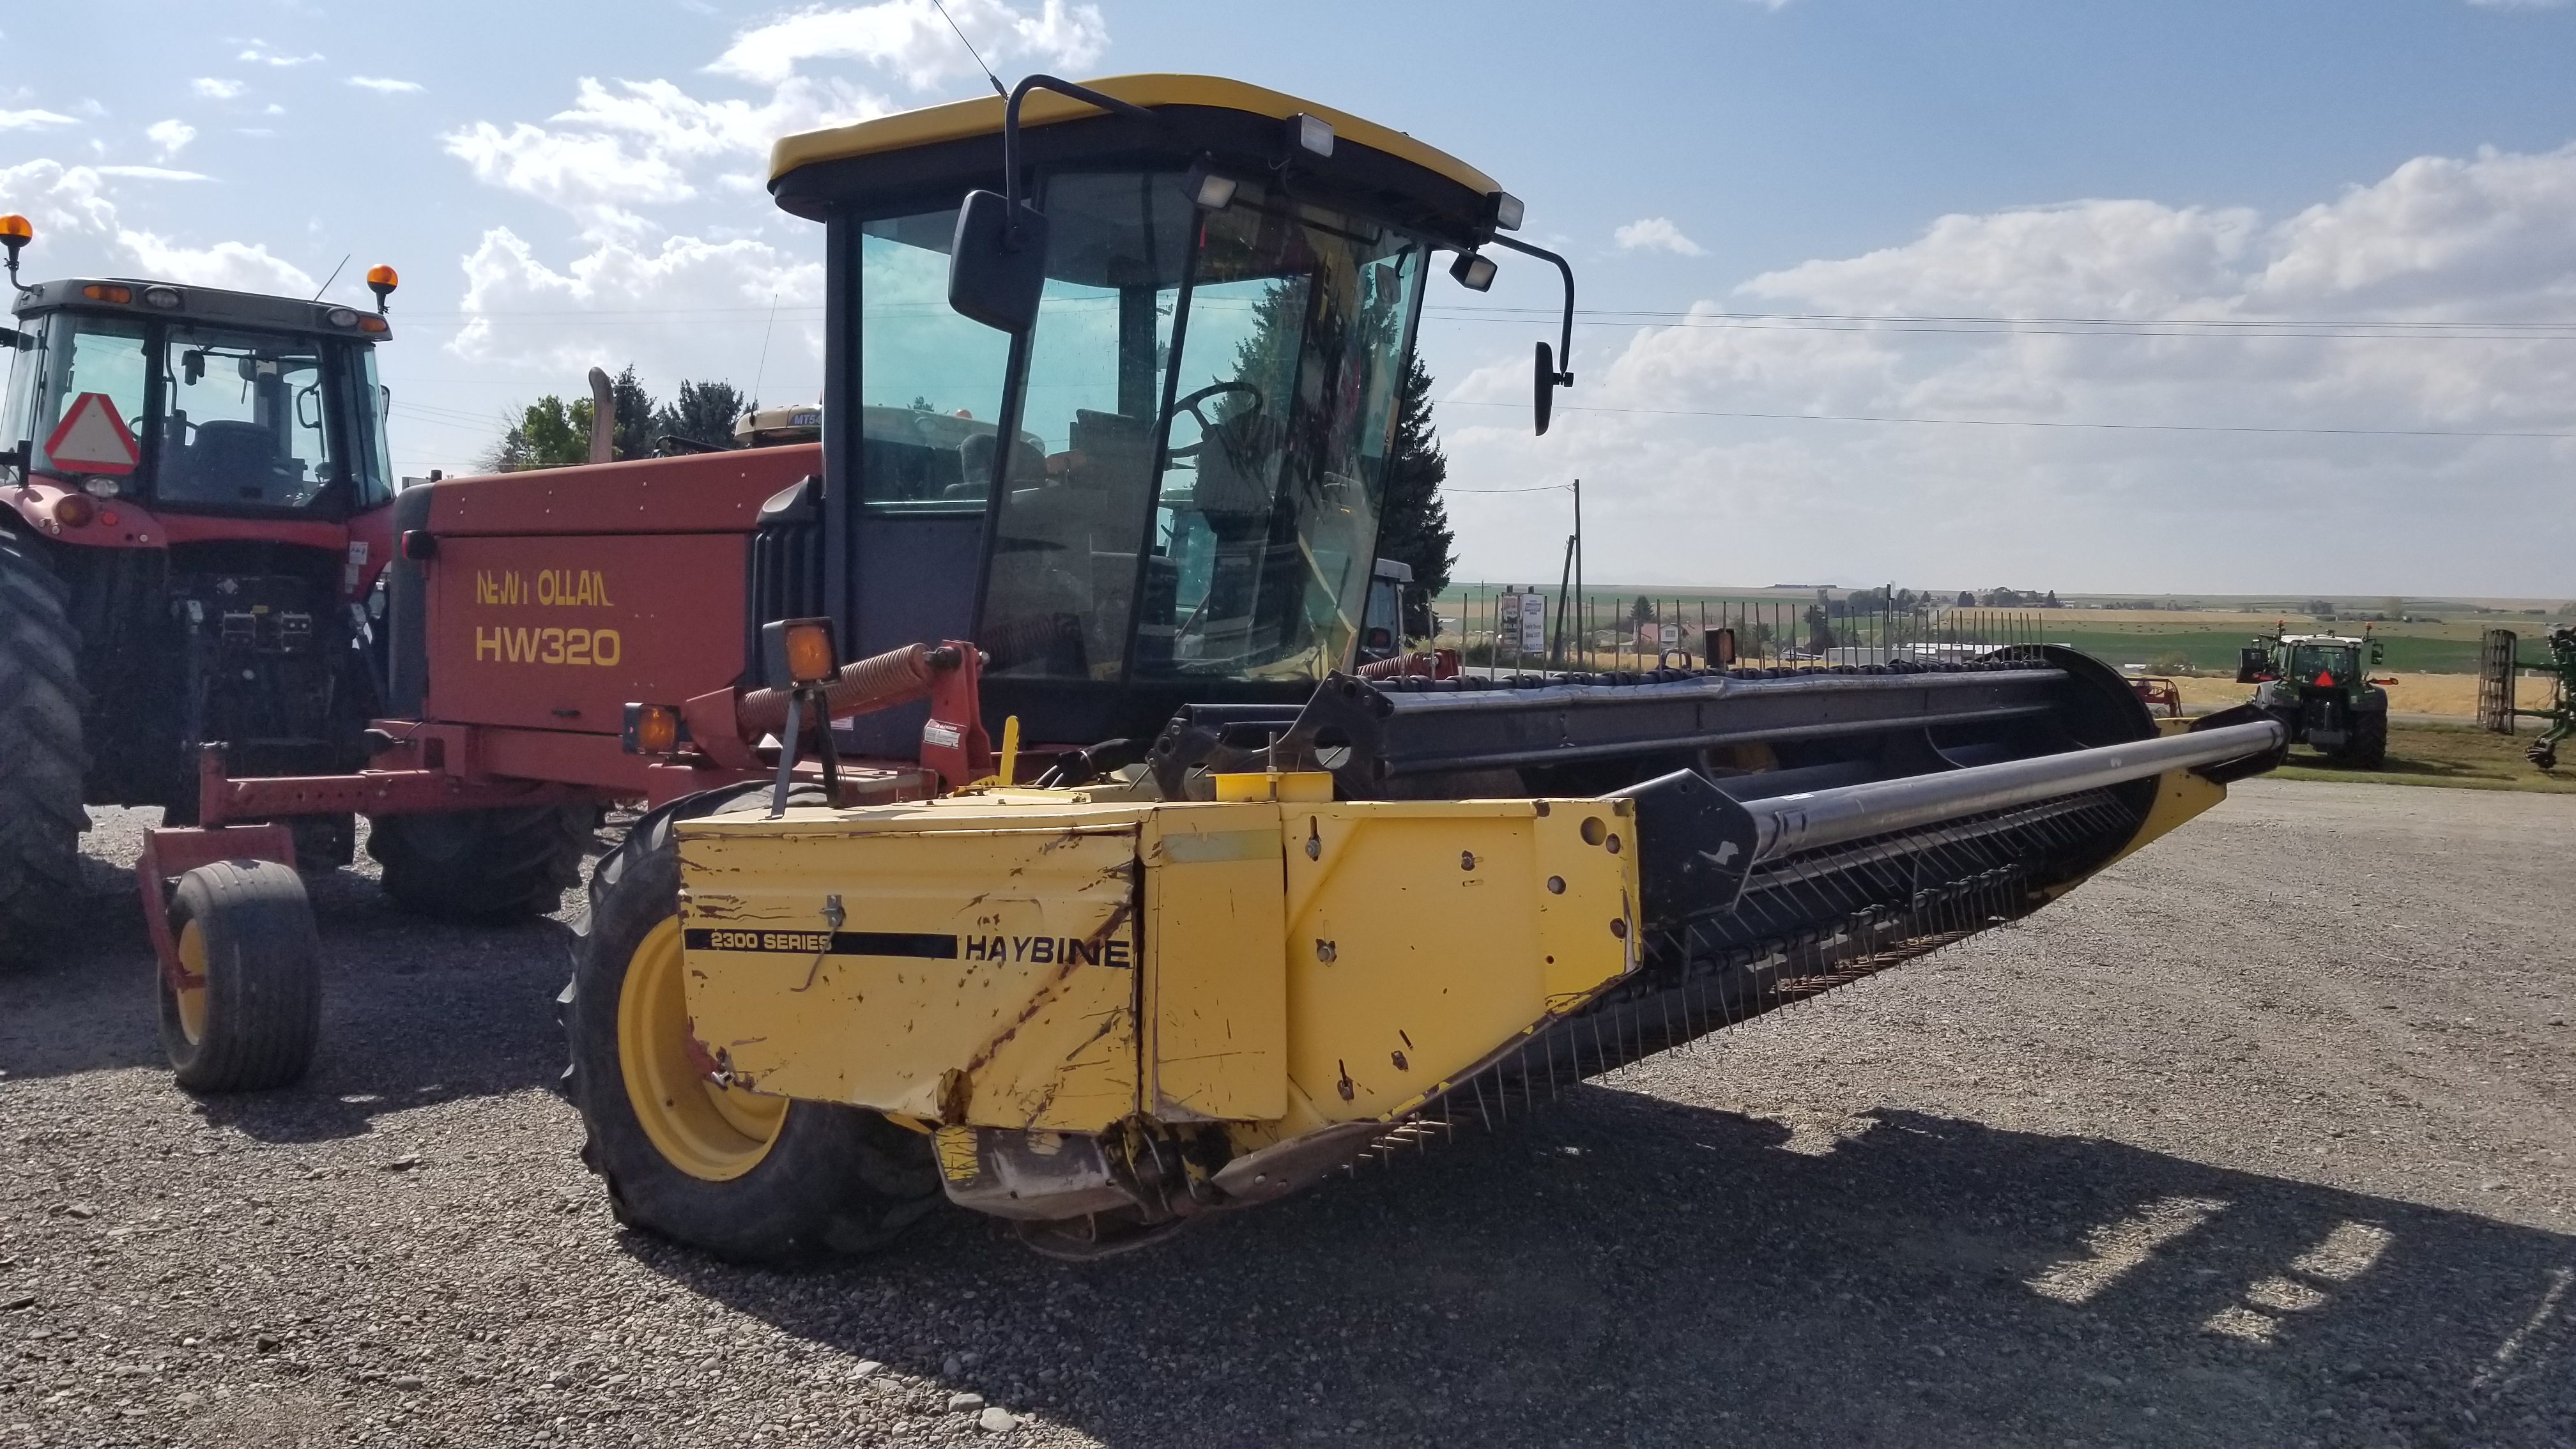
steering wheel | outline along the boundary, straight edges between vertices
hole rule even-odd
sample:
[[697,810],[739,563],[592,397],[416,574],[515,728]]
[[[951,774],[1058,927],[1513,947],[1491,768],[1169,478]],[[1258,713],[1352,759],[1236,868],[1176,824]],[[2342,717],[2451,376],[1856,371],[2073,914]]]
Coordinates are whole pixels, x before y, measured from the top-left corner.
[[1170,450],[1166,457],[1178,459],[1195,457],[1205,445],[1208,436],[1216,427],[1199,408],[1208,399],[1222,394],[1241,393],[1250,395],[1253,400],[1252,413],[1257,415],[1266,410],[1266,401],[1260,391],[1252,384],[1240,381],[1219,381],[1197,390],[1174,402],[1175,414],[1186,411],[1200,424],[1201,440],[1184,448]]

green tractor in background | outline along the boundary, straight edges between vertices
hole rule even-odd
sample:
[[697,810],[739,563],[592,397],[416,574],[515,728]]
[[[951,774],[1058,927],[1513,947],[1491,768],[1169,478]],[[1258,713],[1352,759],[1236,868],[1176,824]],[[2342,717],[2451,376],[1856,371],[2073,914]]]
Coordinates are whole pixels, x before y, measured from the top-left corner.
[[2368,678],[2365,667],[2383,662],[2384,646],[2366,634],[2359,638],[2329,634],[2283,634],[2257,638],[2241,650],[2237,682],[2259,686],[2250,703],[2281,720],[2290,729],[2292,743],[2302,743],[2339,764],[2360,769],[2378,769],[2385,763],[2388,726],[2388,697],[2380,682]]

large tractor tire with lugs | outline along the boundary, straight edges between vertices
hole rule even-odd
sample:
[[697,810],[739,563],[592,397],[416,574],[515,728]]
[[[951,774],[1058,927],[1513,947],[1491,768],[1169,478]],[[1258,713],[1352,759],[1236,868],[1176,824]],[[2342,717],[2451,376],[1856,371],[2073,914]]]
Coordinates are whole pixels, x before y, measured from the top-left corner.
[[2343,762],[2354,768],[2364,770],[2379,770],[2385,766],[2388,740],[2388,716],[2383,710],[2358,714],[2351,738],[2343,756]]
[[379,817],[371,825],[367,852],[381,864],[384,889],[405,909],[436,917],[482,923],[506,923],[558,910],[563,891],[579,884],[582,856],[600,817],[595,806],[522,807],[449,813]]
[[180,877],[168,918],[183,979],[174,983],[167,969],[156,974],[162,1041],[181,1087],[212,1094],[260,1090],[289,1085],[304,1076],[314,1052],[320,1021],[320,956],[313,916],[298,872],[269,861],[235,860],[198,867]]
[[64,614],[64,589],[24,540],[0,531],[0,959],[27,954],[48,933],[60,926],[79,893],[78,839],[89,823],[82,802],[85,765],[81,723],[85,695],[76,673],[77,640]]
[[693,1044],[684,989],[675,823],[732,808],[765,808],[769,786],[690,796],[644,815],[595,871],[573,978],[561,1000],[572,1062],[565,1081],[586,1125],[583,1162],[604,1178],[617,1219],[737,1261],[783,1263],[876,1249],[939,1203],[942,1193],[930,1139],[857,1107],[761,1095],[708,1080],[703,1049]]

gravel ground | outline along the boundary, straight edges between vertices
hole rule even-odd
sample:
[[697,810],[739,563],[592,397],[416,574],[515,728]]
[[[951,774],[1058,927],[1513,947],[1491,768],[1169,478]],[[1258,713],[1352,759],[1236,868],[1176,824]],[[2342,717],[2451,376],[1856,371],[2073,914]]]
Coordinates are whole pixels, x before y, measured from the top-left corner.
[[2576,1443],[2575,949],[2566,872],[2576,799],[2262,780],[2037,918],[1569,1095],[1531,1118],[1111,1262],[1073,1267],[1034,1257],[981,1219],[937,1214],[888,1257],[803,1276],[741,1270],[617,1229],[575,1156],[577,1120],[550,1088],[561,1060],[550,1004],[566,973],[561,926],[467,932],[398,917],[356,871],[317,892],[329,971],[325,1058],[298,1090],[197,1103],[158,1064],[141,930],[122,872],[143,817],[103,810],[91,841],[95,926],[54,961],[0,982],[0,1445],[695,1444],[2536,1444]]

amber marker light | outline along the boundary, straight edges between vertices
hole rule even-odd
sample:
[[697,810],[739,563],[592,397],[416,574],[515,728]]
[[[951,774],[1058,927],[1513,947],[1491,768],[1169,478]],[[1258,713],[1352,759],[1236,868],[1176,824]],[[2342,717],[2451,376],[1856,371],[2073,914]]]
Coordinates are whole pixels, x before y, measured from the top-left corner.
[[629,753],[647,755],[670,755],[678,750],[680,718],[677,707],[663,704],[629,703],[624,706],[621,736],[622,748]]
[[837,670],[832,630],[828,620],[792,620],[785,629],[785,660],[792,682],[801,686],[827,682]]
[[132,289],[126,286],[100,283],[93,283],[82,287],[82,295],[89,300],[129,305],[133,299]]
[[0,247],[5,247],[7,255],[7,267],[12,283],[16,281],[20,250],[33,238],[33,227],[25,216],[13,213],[0,216]]

